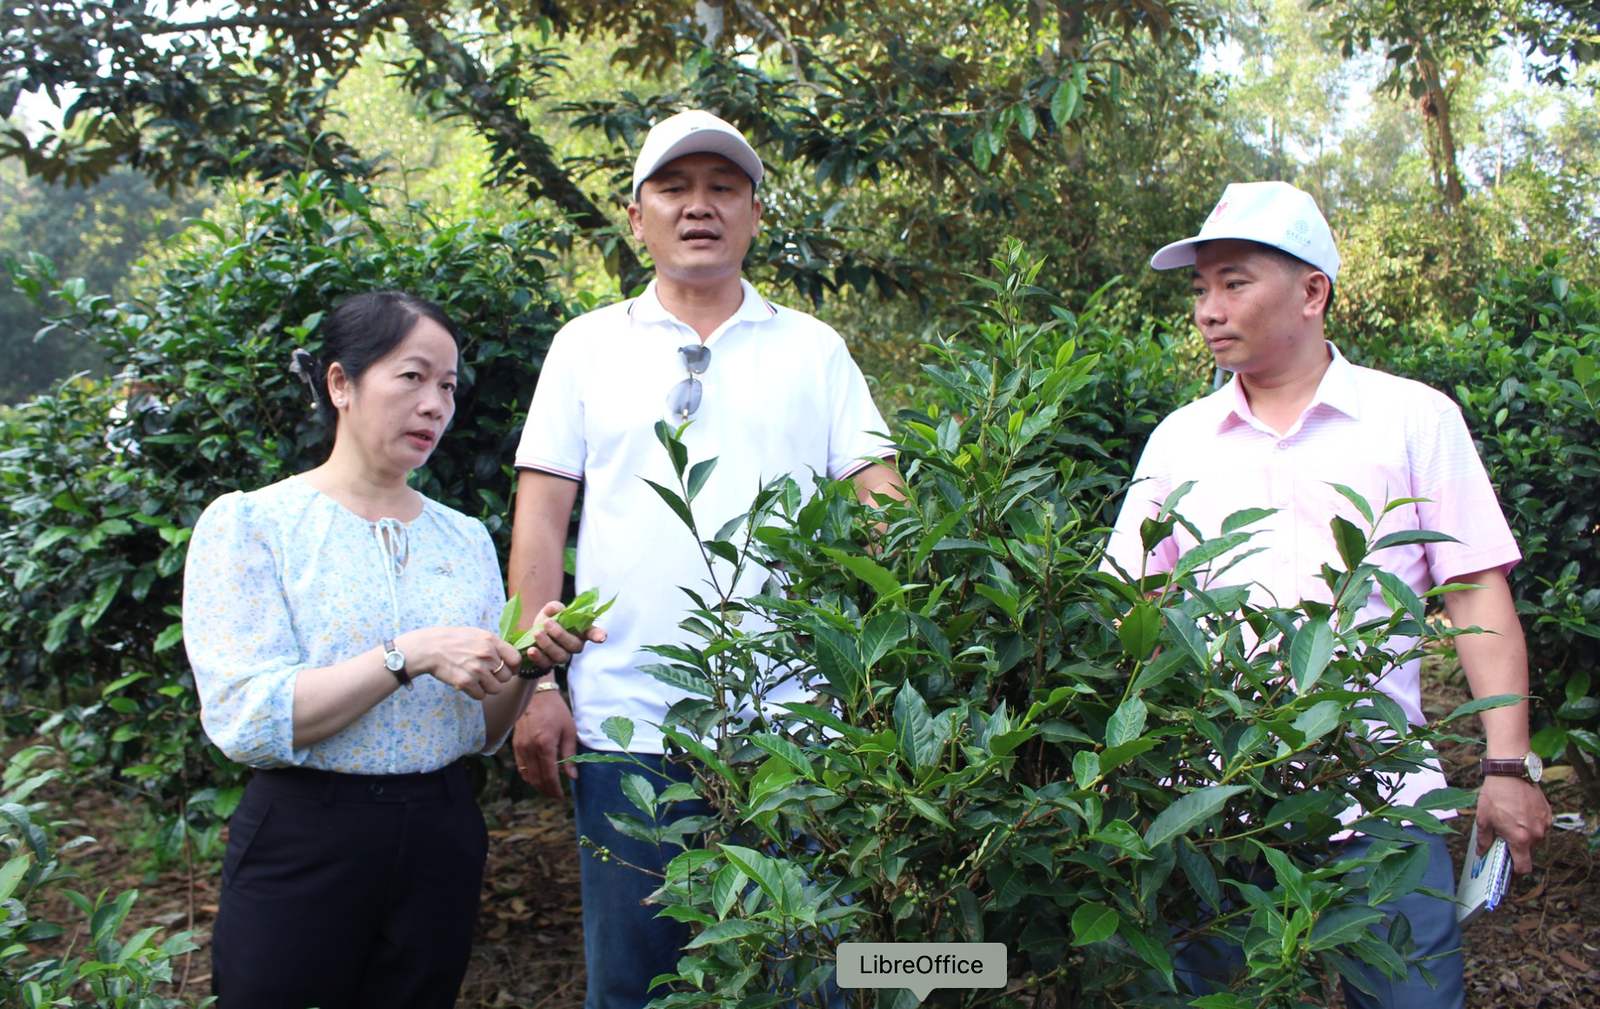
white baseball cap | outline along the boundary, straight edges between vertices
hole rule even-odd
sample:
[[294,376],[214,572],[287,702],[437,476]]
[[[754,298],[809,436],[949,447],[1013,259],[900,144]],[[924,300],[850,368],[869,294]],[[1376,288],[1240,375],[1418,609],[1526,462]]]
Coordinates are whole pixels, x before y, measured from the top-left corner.
[[1277,248],[1325,273],[1331,281],[1336,281],[1341,261],[1330,229],[1312,197],[1300,189],[1281,181],[1230,184],[1196,236],[1166,245],[1149,260],[1153,269],[1162,270],[1194,265],[1195,244],[1226,239],[1248,240]]
[[637,200],[643,183],[669,162],[686,155],[697,153],[714,153],[729,159],[750,177],[753,185],[758,184],[765,173],[760,158],[738,130],[726,121],[704,110],[690,110],[672,116],[654,125],[649,132],[638,154],[633,175],[632,197]]

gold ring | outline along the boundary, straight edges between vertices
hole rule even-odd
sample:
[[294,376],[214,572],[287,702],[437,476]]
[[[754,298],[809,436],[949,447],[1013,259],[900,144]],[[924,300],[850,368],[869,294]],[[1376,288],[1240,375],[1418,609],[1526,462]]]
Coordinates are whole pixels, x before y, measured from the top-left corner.
[[501,669],[505,668],[505,663],[503,658],[501,658],[498,665],[490,672],[493,674],[498,673]]

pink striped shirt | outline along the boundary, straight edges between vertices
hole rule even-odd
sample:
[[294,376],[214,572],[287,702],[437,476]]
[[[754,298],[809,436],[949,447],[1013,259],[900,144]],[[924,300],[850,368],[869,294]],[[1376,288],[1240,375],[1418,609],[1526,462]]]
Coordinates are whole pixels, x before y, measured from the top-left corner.
[[[1196,484],[1175,509],[1207,537],[1219,536],[1224,518],[1248,507],[1274,508],[1278,512],[1246,527],[1257,534],[1235,554],[1262,548],[1223,571],[1229,559],[1213,562],[1216,586],[1250,585],[1253,603],[1291,605],[1304,599],[1331,603],[1331,593],[1318,574],[1324,562],[1344,569],[1329,524],[1336,513],[1365,531],[1368,525],[1354,505],[1331,486],[1340,483],[1358,492],[1377,514],[1385,502],[1409,496],[1426,500],[1396,508],[1383,518],[1373,539],[1390,532],[1423,529],[1446,533],[1459,541],[1390,547],[1369,557],[1420,593],[1447,580],[1494,568],[1509,570],[1521,557],[1457,406],[1446,396],[1418,382],[1353,365],[1329,344],[1333,359],[1311,403],[1291,429],[1279,435],[1253,415],[1237,377],[1210,396],[1175,411],[1158,426],[1145,449],[1107,548],[1108,555],[1134,575],[1141,573],[1140,522],[1156,515],[1170,491],[1190,480]],[[1419,660],[1392,669],[1377,685],[1404,709],[1412,722],[1422,724]],[[1182,527],[1156,547],[1144,563],[1144,573],[1166,572],[1197,541]],[[1446,782],[1434,771],[1411,775],[1396,800],[1408,801]],[[1358,618],[1382,617],[1391,610],[1374,590]]]

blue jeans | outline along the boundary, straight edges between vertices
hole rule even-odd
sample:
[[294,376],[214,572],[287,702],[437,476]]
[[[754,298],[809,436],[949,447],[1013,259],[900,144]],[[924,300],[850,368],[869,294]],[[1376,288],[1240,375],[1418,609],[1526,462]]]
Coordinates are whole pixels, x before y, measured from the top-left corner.
[[[1372,997],[1346,981],[1343,986],[1348,1009],[1462,1009],[1464,998],[1464,959],[1454,903],[1416,893],[1379,905],[1387,917],[1401,912],[1409,920],[1416,948],[1411,959],[1421,961],[1434,976],[1437,987],[1430,986],[1413,964],[1404,980],[1395,981],[1376,969],[1359,964],[1358,971],[1377,995]],[[1245,965],[1241,949],[1213,938],[1182,944],[1175,953],[1176,975],[1196,994],[1227,990],[1229,976]],[[1454,892],[1456,883],[1445,838],[1410,826],[1406,830],[1429,849],[1429,860],[1421,885],[1445,892]],[[1359,834],[1335,848],[1335,858],[1360,858],[1375,840]]]
[[[689,936],[688,926],[671,918],[657,918],[658,906],[640,903],[661,886],[665,865],[682,850],[676,846],[654,846],[625,836],[614,830],[606,814],[625,814],[648,820],[621,792],[623,775],[636,772],[649,780],[659,794],[672,781],[689,781],[693,777],[688,768],[666,762],[661,755],[634,754],[637,759],[661,775],[629,763],[581,763],[574,789],[577,834],[611,853],[611,861],[602,862],[593,847],[580,850],[584,945],[587,970],[585,1009],[638,1009],[667,990],[649,988],[652,977],[674,971]],[[702,801],[676,803],[672,810],[675,816],[708,815],[712,810]],[[580,745],[580,752],[596,752]]]

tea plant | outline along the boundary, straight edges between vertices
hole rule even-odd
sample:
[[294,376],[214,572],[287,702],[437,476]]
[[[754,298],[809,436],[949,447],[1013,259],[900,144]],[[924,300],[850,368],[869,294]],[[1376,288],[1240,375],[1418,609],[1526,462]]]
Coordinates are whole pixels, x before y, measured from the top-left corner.
[[[0,787],[0,914],[0,1004],[26,1009],[68,1005],[85,1009],[168,1009],[211,1004],[212,999],[184,999],[171,994],[174,960],[198,948],[187,930],[159,941],[160,928],[148,927],[124,937],[124,930],[138,891],[92,897],[62,887],[75,874],[60,862],[60,853],[92,840],[83,836],[58,847],[53,840],[55,825],[44,819],[45,804],[29,801],[35,792],[61,774],[57,769],[35,770],[34,765],[50,752],[44,747],[29,747],[13,756]],[[29,946],[66,935],[64,926],[44,919],[39,911],[47,894],[58,889],[82,916],[72,943],[59,955],[36,955]]]
[[[1367,562],[1372,529],[1337,528],[1344,570],[1323,570],[1334,604],[1257,607],[1243,588],[1215,589],[1211,581],[1267,511],[1247,507],[1160,578],[1102,571],[1105,499],[1111,483],[1075,432],[1079,400],[1114,335],[1098,327],[1095,305],[1069,313],[1030,283],[1039,267],[1010,245],[964,339],[940,343],[930,376],[940,390],[924,411],[904,418],[898,446],[906,498],[860,505],[849,483],[828,484],[810,501],[786,478],[763,488],[746,516],[703,538],[706,557],[770,571],[766,592],[743,600],[721,591],[690,595],[693,647],[661,647],[654,674],[690,694],[667,714],[665,739],[696,771],[696,784],[661,791],[640,774],[629,793],[640,814],[612,820],[632,835],[684,845],[656,895],[662,913],[692,924],[695,934],[658,1007],[832,1005],[833,950],[841,940],[1005,942],[1014,984],[1006,991],[947,989],[932,997],[941,1004],[1150,1006],[1191,1004],[1173,963],[1177,944],[1211,935],[1241,946],[1247,965],[1226,991],[1193,1003],[1213,1009],[1314,1004],[1326,969],[1350,978],[1358,961],[1395,975],[1404,970],[1410,930],[1376,906],[1416,888],[1427,856],[1399,828],[1448,829],[1434,814],[1470,801],[1448,788],[1409,809],[1394,805],[1391,774],[1419,766],[1442,729],[1418,730],[1374,683],[1390,666],[1449,633],[1427,620],[1426,601]],[[657,490],[684,507],[709,460],[692,461],[672,430],[660,427],[679,485]],[[905,989],[843,992],[847,1004],[903,1009],[915,1000]],[[1378,841],[1361,860],[1340,856],[1341,813]],[[716,817],[673,823],[670,807],[693,793],[711,801]],[[1181,522],[1181,488],[1143,535],[1152,544]],[[1387,619],[1357,622],[1356,613],[1375,584],[1395,608]],[[804,683],[809,701],[775,705],[769,693],[781,681]],[[1467,704],[1446,722],[1513,698]],[[625,747],[630,725],[607,726]]]

